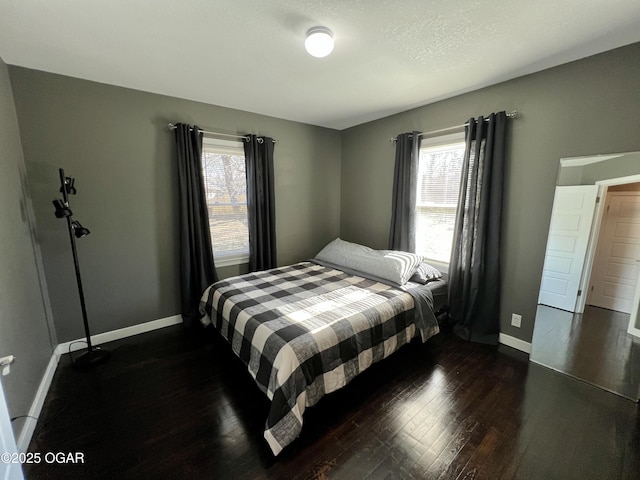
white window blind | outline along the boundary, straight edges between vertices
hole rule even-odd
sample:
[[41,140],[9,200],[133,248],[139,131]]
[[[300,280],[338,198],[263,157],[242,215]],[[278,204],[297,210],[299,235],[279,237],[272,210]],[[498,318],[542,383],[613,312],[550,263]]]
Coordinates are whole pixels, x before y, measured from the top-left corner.
[[202,162],[205,190],[214,257],[217,266],[222,266],[248,262],[249,248],[245,162],[243,144],[240,142],[203,138]]
[[463,133],[423,140],[420,151],[416,203],[416,252],[428,259],[447,264],[450,260],[460,183],[465,146]]

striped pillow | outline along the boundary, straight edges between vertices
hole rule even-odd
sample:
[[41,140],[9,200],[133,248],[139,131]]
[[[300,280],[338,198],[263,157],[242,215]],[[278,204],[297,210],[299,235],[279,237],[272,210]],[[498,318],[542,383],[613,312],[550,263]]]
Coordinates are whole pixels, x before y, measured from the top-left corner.
[[442,273],[436,268],[426,262],[422,262],[416,271],[410,279],[410,281],[417,283],[424,284],[442,278]]

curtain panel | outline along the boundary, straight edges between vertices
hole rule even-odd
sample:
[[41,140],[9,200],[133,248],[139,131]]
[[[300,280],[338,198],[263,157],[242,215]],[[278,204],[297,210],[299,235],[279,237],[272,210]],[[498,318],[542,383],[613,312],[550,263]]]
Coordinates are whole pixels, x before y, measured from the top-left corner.
[[464,158],[449,274],[449,313],[455,334],[465,339],[483,343],[497,344],[499,332],[500,300],[500,247],[505,147],[505,134],[507,119],[505,112],[499,112],[486,118],[470,119],[466,129],[466,148]]
[[205,289],[217,280],[217,276],[214,263],[202,168],[202,133],[198,127],[185,124],[177,124],[174,133],[176,139],[179,189],[180,268],[181,308],[183,319],[186,325],[197,324],[200,316],[198,309],[201,296]]
[[416,196],[419,154],[421,138],[418,131],[400,134],[396,138],[396,148],[393,187],[391,221],[388,248],[394,250],[400,250],[415,253]]
[[255,135],[248,135],[244,143],[247,181],[247,194],[249,238],[250,249],[249,258],[249,272],[271,269],[277,267],[276,250],[276,229],[274,182],[274,140],[269,137],[259,137]]

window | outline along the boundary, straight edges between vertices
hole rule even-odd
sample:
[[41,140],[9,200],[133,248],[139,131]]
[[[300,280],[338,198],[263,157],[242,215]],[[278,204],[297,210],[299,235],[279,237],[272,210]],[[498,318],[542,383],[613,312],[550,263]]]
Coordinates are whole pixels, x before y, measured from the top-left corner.
[[464,132],[423,140],[421,144],[418,173],[416,204],[416,253],[436,262],[448,264],[450,260],[461,176],[465,145]]
[[248,262],[249,246],[246,181],[244,149],[242,142],[203,138],[202,164],[214,259],[218,267]]

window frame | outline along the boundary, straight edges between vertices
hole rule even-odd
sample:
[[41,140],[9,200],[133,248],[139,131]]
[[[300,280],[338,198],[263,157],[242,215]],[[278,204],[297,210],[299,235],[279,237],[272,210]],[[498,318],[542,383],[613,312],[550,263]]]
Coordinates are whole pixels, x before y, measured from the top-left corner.
[[[249,250],[245,253],[223,254],[213,252],[215,267],[223,267],[247,264],[249,261]],[[244,158],[244,143],[240,140],[228,140],[209,137],[203,137],[202,154],[204,156],[206,146],[207,147],[225,149],[239,149],[239,154],[240,152]],[[214,240],[212,237],[212,250],[214,250]],[[246,170],[245,172],[245,189],[246,187]],[[204,171],[204,166],[201,159],[201,163]],[[247,245],[250,250],[250,244],[248,243]],[[248,204],[247,206],[247,217],[248,215]]]
[[[419,150],[418,167],[419,172],[420,157],[422,153],[422,150],[434,149],[440,147],[445,147],[449,145],[460,144],[466,144],[466,137],[465,132],[463,129],[462,131],[428,138],[423,138],[420,144]],[[423,258],[430,264],[437,268],[441,271],[448,272],[450,262],[444,262],[440,260],[433,259],[423,255]],[[420,184],[420,179],[418,176],[416,184],[416,210],[415,214],[416,218],[416,226],[417,228],[418,214],[418,203]],[[456,217],[458,214],[458,210],[456,207]],[[453,243],[450,248],[453,249]]]

